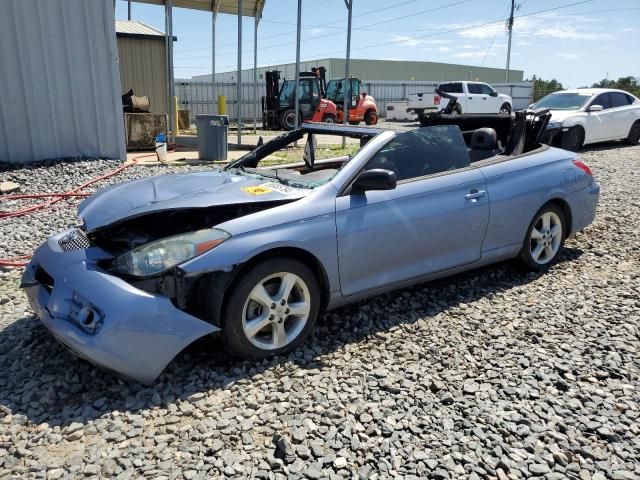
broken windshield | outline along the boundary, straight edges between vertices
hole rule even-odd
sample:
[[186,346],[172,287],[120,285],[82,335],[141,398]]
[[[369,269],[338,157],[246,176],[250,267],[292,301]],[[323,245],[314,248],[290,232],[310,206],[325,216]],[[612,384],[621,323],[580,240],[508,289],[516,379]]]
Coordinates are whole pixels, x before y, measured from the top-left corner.
[[[274,180],[286,185],[297,188],[316,188],[330,181],[342,167],[360,148],[360,140],[349,138],[344,148],[340,144],[342,136],[330,135],[323,136],[321,144],[318,142],[317,135],[304,134],[302,130],[294,130],[275,139],[257,148],[229,166],[237,175]],[[307,141],[295,144],[305,136]]]

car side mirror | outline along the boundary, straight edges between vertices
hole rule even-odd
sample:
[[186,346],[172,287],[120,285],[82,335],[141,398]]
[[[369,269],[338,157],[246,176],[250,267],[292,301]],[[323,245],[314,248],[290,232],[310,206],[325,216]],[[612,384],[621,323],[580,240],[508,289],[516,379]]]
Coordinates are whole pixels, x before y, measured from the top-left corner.
[[355,180],[352,186],[352,192],[363,192],[371,190],[390,190],[395,189],[397,184],[395,172],[384,169],[373,169],[361,172]]
[[595,105],[591,105],[588,110],[590,112],[598,112],[603,110],[603,106],[601,105],[597,105],[597,104]]
[[498,92],[496,91],[492,91],[490,94],[491,97],[496,97],[498,96]]

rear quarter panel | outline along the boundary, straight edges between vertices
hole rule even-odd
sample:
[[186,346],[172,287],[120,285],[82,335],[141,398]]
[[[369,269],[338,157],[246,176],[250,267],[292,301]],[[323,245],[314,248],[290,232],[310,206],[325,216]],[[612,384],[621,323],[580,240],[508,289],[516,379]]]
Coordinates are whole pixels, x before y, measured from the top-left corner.
[[553,199],[564,199],[570,194],[588,186],[591,178],[581,173],[572,163],[576,155],[563,150],[550,148],[542,151],[538,151],[513,159],[480,167],[485,176],[490,203],[490,215],[488,228],[483,244],[483,252],[512,245],[517,253],[525,237],[527,229],[535,214],[544,204]]

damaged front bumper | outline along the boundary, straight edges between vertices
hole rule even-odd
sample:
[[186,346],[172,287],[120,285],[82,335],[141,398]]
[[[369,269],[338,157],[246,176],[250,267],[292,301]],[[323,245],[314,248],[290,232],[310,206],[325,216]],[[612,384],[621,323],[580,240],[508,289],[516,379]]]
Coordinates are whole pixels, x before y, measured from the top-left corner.
[[108,273],[98,267],[98,262],[109,256],[98,247],[68,251],[61,250],[60,241],[70,230],[51,237],[38,248],[23,275],[21,284],[35,313],[58,341],[78,356],[98,366],[147,384],[152,383],[167,365],[181,350],[200,337],[218,331],[217,327],[180,310],[166,296],[150,293],[136,288],[122,279]]

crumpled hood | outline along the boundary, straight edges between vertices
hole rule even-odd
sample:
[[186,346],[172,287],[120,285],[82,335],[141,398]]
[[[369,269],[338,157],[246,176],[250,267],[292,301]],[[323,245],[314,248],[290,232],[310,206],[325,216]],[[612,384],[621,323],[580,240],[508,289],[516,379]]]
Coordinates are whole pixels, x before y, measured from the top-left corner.
[[579,110],[549,110],[552,115],[550,122],[562,122],[568,118],[573,116],[579,113],[581,111]]
[[224,171],[216,170],[204,172],[164,175],[126,182],[111,186],[97,192],[82,202],[78,209],[78,215],[83,219],[85,227],[88,232],[124,219],[156,211],[186,208],[196,208],[289,199],[293,200],[304,197],[312,191],[311,189],[300,189],[289,187],[273,180],[236,175]]

